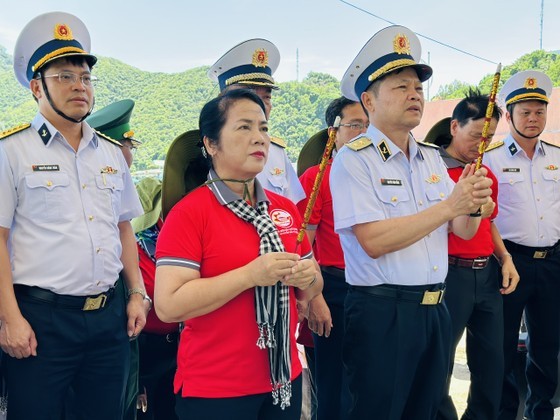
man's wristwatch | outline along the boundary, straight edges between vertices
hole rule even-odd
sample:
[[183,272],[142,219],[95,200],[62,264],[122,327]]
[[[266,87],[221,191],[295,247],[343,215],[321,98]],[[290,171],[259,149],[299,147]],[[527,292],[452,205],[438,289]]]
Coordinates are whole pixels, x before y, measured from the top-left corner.
[[148,296],[144,289],[140,288],[133,288],[128,290],[128,297],[129,299],[131,295],[136,294],[140,294],[144,300],[148,301],[150,309],[153,305],[153,302],[149,295]]

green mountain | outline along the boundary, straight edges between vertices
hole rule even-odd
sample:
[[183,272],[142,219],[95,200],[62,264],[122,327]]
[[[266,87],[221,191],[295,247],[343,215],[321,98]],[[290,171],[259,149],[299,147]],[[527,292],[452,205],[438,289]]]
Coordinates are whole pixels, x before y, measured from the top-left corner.
[[[206,75],[208,67],[204,66],[173,74],[146,72],[112,58],[100,57],[94,73],[101,79],[96,88],[96,110],[118,100],[128,98],[135,100],[136,104],[130,123],[138,139],[144,141],[135,158],[134,170],[155,169],[155,160],[163,160],[169,145],[173,139],[183,132],[197,127],[199,111],[206,102],[218,94],[218,89]],[[330,101],[340,95],[338,80],[328,74],[311,72],[300,82],[280,83],[280,90],[274,92],[270,129],[272,135],[282,138],[288,142],[287,153],[294,163],[302,146],[309,137],[325,126],[324,113]],[[0,46],[0,131],[31,120],[36,112],[36,105],[30,93],[18,84],[13,74],[12,65],[13,59],[4,47]],[[535,51],[521,57],[512,64],[503,67],[501,83],[516,72],[527,69],[538,69],[546,72],[552,79],[554,86],[560,86],[560,55],[556,52]],[[434,100],[462,97],[469,85],[458,80],[440,88]],[[489,91],[493,74],[488,74],[478,84],[484,93]]]
[[[218,94],[218,87],[212,83],[206,74],[208,67],[200,67],[173,74],[145,72],[113,58],[99,57],[94,73],[100,80],[96,87],[96,110],[116,101],[127,97],[137,102],[130,122],[136,137],[143,142],[136,155],[134,169],[139,170],[154,168],[154,160],[163,160],[170,142],[180,134],[197,127],[199,112],[203,105]],[[280,90],[274,92],[270,129],[272,135],[283,138],[289,144],[287,151],[292,160],[296,161],[301,147],[310,136],[325,126],[324,113],[330,101],[339,95],[339,81],[330,75],[318,73],[311,73],[301,82],[280,83]],[[18,84],[13,74],[11,57],[4,47],[0,47],[0,131],[31,120],[36,112],[36,105],[30,93]]]

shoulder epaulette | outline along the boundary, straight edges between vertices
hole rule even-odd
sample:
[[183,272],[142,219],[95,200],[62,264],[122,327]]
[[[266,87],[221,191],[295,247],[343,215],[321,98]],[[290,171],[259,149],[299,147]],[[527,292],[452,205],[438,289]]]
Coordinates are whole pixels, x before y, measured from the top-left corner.
[[422,146],[438,149],[439,149],[439,146],[432,143],[425,142],[419,141],[417,141],[417,145],[418,144]]
[[361,136],[347,143],[346,146],[347,147],[354,151],[358,151],[363,149],[373,144],[371,139],[365,136]]
[[122,144],[118,141],[112,138],[97,130],[93,129],[94,132],[100,137],[112,143],[117,146],[122,147]]
[[0,140],[2,140],[14,134],[22,131],[30,127],[32,125],[29,123],[25,123],[9,129],[0,132]]
[[287,147],[287,143],[282,139],[277,137],[273,137],[271,136],[270,138],[272,143],[273,143],[283,148],[285,148]]
[[542,140],[540,141],[543,143],[544,143],[553,147],[560,148],[560,145],[555,144],[548,141]]
[[500,147],[504,145],[504,142],[502,141],[496,141],[498,142],[493,142],[486,147],[485,152],[487,152],[495,149]]

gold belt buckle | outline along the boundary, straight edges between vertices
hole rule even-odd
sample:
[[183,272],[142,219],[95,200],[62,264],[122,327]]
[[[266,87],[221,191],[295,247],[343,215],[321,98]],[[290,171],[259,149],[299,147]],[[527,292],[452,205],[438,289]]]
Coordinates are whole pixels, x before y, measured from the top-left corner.
[[421,303],[423,305],[435,305],[440,304],[443,298],[443,290],[440,290],[436,291],[425,291]]
[[545,259],[547,255],[548,250],[544,250],[542,251],[535,251],[533,257],[535,259]]
[[84,305],[82,309],[84,311],[96,310],[104,307],[107,300],[107,296],[104,294],[100,294],[99,296],[95,297],[90,297],[86,298]]

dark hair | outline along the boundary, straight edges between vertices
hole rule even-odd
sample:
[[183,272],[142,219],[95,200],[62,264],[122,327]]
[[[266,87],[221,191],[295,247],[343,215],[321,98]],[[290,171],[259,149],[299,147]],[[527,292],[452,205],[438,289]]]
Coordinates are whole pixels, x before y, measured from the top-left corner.
[[334,123],[337,116],[343,117],[343,112],[344,108],[350,105],[358,103],[354,101],[341,96],[341,97],[334,99],[329,105],[326,110],[325,115],[325,120],[328,127],[332,127]]
[[[227,118],[227,114],[231,106],[238,101],[245,99],[252,101],[258,105],[266,116],[264,104],[260,97],[250,89],[235,89],[226,92],[210,101],[204,105],[201,111],[199,119],[199,126],[201,141],[201,147],[205,148],[202,140],[205,136],[209,139],[210,143],[219,144],[220,133],[225,124]],[[211,160],[208,155],[208,160]]]
[[[482,94],[478,88],[469,88],[469,89],[464,98],[458,103],[453,111],[452,120],[457,120],[461,127],[465,126],[470,121],[485,118],[487,108],[490,96]],[[497,105],[495,105],[493,111],[492,117],[498,121],[502,115],[502,109]]]

